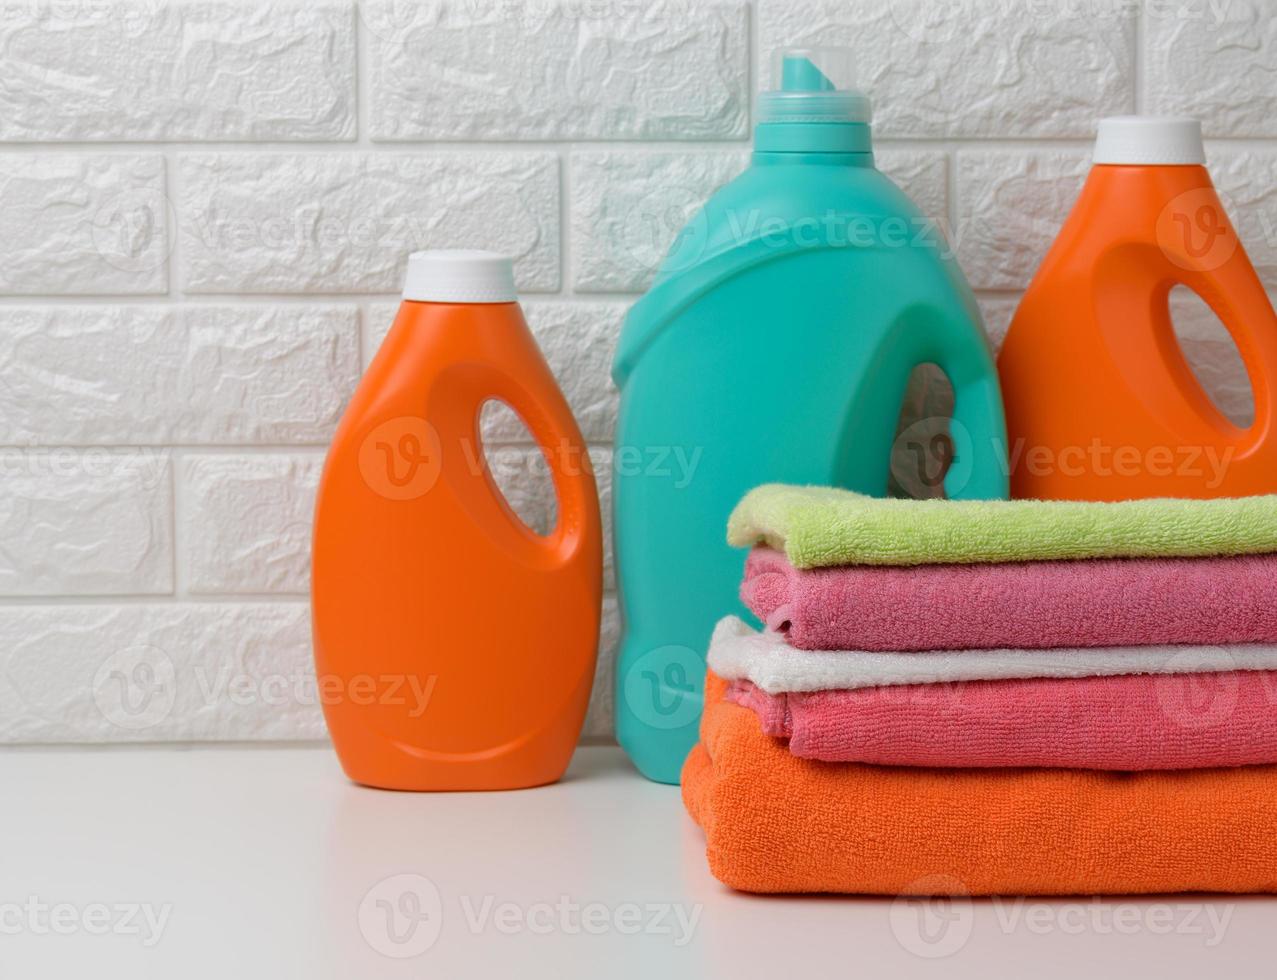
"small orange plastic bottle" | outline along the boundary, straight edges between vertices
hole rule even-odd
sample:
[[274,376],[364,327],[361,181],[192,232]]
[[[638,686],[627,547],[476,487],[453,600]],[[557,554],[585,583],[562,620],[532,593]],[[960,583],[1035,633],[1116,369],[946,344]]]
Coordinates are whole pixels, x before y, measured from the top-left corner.
[[[313,632],[319,694],[331,736],[346,774],[359,783],[400,790],[489,790],[525,787],[556,781],[564,772],[581,730],[594,674],[601,602],[601,531],[597,492],[584,440],[519,310],[510,260],[487,252],[435,252],[411,255],[403,300],[394,325],[358,387],[335,435],[320,484],[315,518],[312,577]],[[552,474],[558,501],[557,526],[539,536],[517,517],[494,482],[481,445],[480,410],[493,398],[511,405],[536,439]]]
[[[1076,204],[1017,309],[998,361],[1008,428],[1013,497],[1101,500],[1156,497],[1196,498],[1251,495],[1277,491],[1277,410],[1272,391],[1277,379],[1277,315],[1226,214],[1206,170],[1199,123],[1190,119],[1119,117],[1101,121],[1092,169]],[[1169,290],[1180,283],[1194,290],[1224,323],[1241,353],[1254,395],[1255,421],[1242,429],[1225,418],[1200,385],[1176,341],[1168,307]]]

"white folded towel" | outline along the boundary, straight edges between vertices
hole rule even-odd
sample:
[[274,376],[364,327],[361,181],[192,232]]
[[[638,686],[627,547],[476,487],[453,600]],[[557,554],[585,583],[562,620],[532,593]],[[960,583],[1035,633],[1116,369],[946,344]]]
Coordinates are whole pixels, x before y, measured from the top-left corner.
[[810,651],[790,647],[780,634],[759,632],[735,616],[727,616],[715,626],[707,658],[709,667],[725,680],[748,680],[769,694],[896,685],[1043,677],[1062,678],[1132,674],[1165,674],[1277,669],[1277,644],[1240,644],[1220,646],[1154,646],[1036,649],[986,649],[926,652]]

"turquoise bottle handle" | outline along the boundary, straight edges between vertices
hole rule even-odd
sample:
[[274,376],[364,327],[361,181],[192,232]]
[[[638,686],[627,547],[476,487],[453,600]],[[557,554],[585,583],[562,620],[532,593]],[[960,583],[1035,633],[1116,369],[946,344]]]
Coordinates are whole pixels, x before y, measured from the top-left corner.
[[[1009,475],[1005,454],[1007,441],[1001,395],[996,376],[984,375],[961,385],[955,384],[955,406],[951,432],[958,455],[945,478],[945,492],[948,499],[1007,499],[1009,492]],[[964,452],[969,459],[959,458]]]
[[953,388],[955,400],[951,429],[955,455],[944,482],[946,497],[950,499],[1007,499],[1009,492],[1008,450],[1005,419],[998,376],[978,312],[973,312],[974,322],[955,318],[942,329],[930,331],[923,360],[930,359],[944,371]]

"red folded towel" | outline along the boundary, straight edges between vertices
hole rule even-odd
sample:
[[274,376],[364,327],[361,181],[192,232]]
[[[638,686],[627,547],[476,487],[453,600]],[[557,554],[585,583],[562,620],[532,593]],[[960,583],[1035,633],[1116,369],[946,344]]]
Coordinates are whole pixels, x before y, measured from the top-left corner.
[[754,710],[766,735],[787,738],[792,755],[824,761],[959,768],[1046,767],[1135,771],[1203,768],[1277,763],[1277,671],[1237,671],[1205,674],[1172,674],[957,682],[781,694],[769,694],[747,681],[733,681],[726,699]]
[[989,648],[1106,647],[1161,644],[1277,643],[1277,554],[1211,558],[1120,559],[908,566],[843,566],[798,570],[780,552],[759,546],[748,556],[741,599],[769,628],[785,633],[790,645],[807,650],[923,650]]

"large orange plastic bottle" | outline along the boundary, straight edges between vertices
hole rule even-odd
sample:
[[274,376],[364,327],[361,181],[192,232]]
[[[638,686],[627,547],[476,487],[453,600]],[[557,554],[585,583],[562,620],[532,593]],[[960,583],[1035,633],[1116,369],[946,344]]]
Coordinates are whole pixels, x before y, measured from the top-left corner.
[[[472,790],[518,788],[553,782],[563,774],[581,730],[594,674],[601,600],[601,532],[597,493],[584,441],[516,303],[510,260],[483,252],[423,252],[411,256],[403,303],[386,339],[353,396],[330,449],[318,494],[313,549],[313,625],[318,687],[331,737],[346,773],[358,783],[404,790]],[[550,467],[558,500],[558,523],[548,535],[537,535],[517,517],[493,481],[480,442],[479,411],[490,398],[508,403],[528,426]]]
[[[998,361],[1007,419],[1012,495],[1018,497],[1102,500],[1167,496],[1197,498],[1277,492],[1277,433],[1272,386],[1277,382],[1277,316],[1217,196],[1205,167],[1199,124],[1195,120],[1121,117],[1101,121],[1093,167],[1075,206],[1017,310]],[[1227,327],[1243,358],[1254,394],[1255,422],[1243,430],[1224,417],[1199,384],[1176,341],[1168,309],[1169,291],[1179,283],[1196,291]]]

